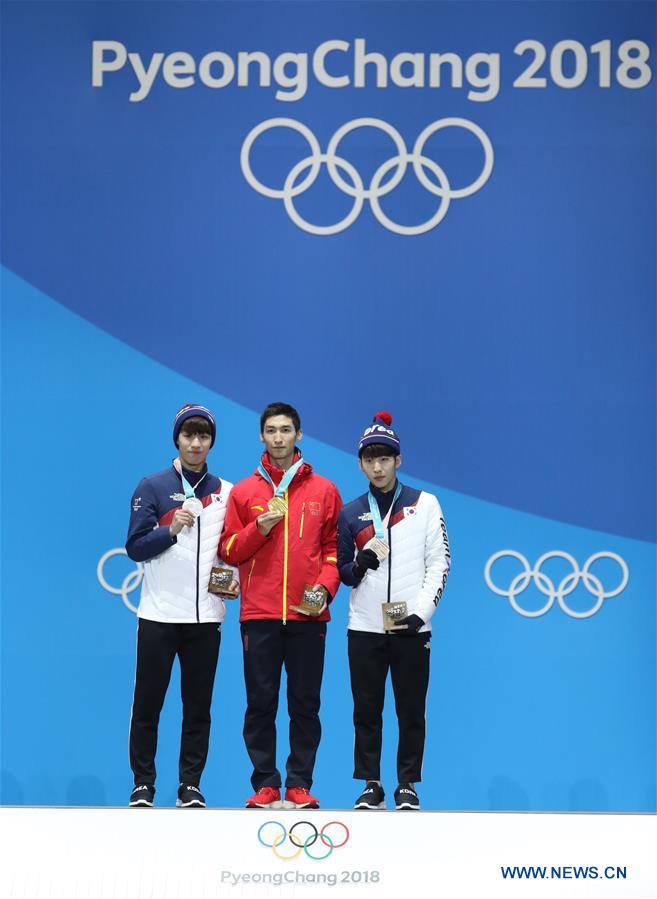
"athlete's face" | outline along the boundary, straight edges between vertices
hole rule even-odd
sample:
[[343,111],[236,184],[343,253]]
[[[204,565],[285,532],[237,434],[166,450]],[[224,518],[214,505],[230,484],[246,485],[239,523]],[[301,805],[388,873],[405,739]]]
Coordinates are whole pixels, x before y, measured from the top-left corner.
[[182,463],[185,468],[192,471],[200,471],[204,466],[210,447],[212,439],[211,435],[197,432],[186,432],[182,429],[178,436],[179,455]]
[[362,471],[364,472],[371,484],[386,493],[393,488],[395,483],[397,470],[401,464],[401,456],[392,454],[372,457],[361,456],[359,460],[359,465]]
[[272,463],[280,467],[288,467],[294,453],[295,443],[302,438],[302,430],[296,431],[292,419],[285,415],[278,415],[267,418],[261,436]]

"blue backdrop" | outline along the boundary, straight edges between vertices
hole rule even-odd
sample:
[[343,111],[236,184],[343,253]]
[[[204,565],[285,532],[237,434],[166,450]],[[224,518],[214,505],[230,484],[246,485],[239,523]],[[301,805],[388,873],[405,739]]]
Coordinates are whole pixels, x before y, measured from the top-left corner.
[[[328,3],[4,3],[2,10],[3,298],[2,803],[123,805],[130,787],[127,741],[134,663],[135,566],[119,554],[101,558],[124,543],[132,488],[143,475],[163,468],[172,458],[171,419],[182,402],[203,402],[217,413],[220,428],[211,469],[234,482],[254,470],[259,455],[258,411],[273,398],[294,403],[303,414],[305,456],[350,499],[365,488],[353,454],[358,436],[377,408],[391,409],[404,446],[403,480],[438,493],[452,542],[453,572],[436,616],[422,799],[428,808],[655,810],[655,54],[655,5],[647,2]],[[240,737],[244,700],[236,608],[228,609],[213,708],[213,741],[204,783],[211,805],[242,805],[250,771]],[[333,604],[323,699],[324,732],[314,785],[327,806],[353,801],[351,703],[346,662],[346,590]],[[175,800],[180,701],[171,689],[161,725],[158,799]],[[386,780],[394,780],[395,724],[392,708],[385,721]]]

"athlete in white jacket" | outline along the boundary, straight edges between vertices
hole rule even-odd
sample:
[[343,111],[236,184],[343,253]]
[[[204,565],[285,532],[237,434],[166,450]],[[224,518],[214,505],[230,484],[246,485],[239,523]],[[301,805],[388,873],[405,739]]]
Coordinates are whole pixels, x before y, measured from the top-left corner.
[[338,524],[338,565],[342,582],[351,586],[348,639],[350,674],[354,701],[355,755],[354,778],[367,781],[364,790],[355,803],[355,808],[385,808],[384,791],[380,781],[382,721],[386,677],[390,669],[399,727],[397,765],[398,785],[394,795],[397,809],[419,809],[419,801],[414,785],[421,780],[425,735],[425,709],[429,675],[431,620],[444,589],[450,567],[450,553],[445,522],[436,496],[401,484],[396,477],[401,461],[400,442],[389,413],[379,411],[359,442],[359,465],[371,484],[367,493],[343,507]]

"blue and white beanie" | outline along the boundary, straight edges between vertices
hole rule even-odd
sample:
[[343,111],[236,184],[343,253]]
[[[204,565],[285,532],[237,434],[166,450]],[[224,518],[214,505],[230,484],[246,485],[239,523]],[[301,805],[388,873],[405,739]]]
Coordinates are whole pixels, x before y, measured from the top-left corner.
[[386,411],[379,411],[374,415],[372,424],[366,428],[361,437],[358,446],[358,455],[360,456],[365,447],[373,444],[382,445],[390,447],[395,455],[401,455],[400,443],[400,439],[392,427],[392,415]]
[[212,438],[210,446],[213,447],[216,437],[216,424],[213,414],[205,407],[200,405],[190,404],[185,404],[176,414],[173,425],[173,440],[175,445],[178,446],[178,442],[179,433],[185,421],[192,417],[201,417],[207,420],[211,429]]

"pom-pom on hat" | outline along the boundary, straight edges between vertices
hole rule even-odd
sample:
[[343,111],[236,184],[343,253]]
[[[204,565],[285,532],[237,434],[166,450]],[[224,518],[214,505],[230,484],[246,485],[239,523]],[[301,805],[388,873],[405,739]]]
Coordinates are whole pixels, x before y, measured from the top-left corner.
[[212,437],[210,446],[213,447],[216,437],[216,424],[213,414],[205,407],[200,405],[190,404],[185,404],[176,414],[173,425],[173,440],[175,445],[178,446],[178,442],[179,433],[185,421],[192,417],[200,417],[206,419],[210,425]]
[[392,427],[392,415],[386,411],[379,411],[374,415],[372,424],[365,429],[360,439],[358,446],[358,452],[359,456],[365,447],[374,444],[387,446],[391,448],[395,455],[400,455],[400,439]]

